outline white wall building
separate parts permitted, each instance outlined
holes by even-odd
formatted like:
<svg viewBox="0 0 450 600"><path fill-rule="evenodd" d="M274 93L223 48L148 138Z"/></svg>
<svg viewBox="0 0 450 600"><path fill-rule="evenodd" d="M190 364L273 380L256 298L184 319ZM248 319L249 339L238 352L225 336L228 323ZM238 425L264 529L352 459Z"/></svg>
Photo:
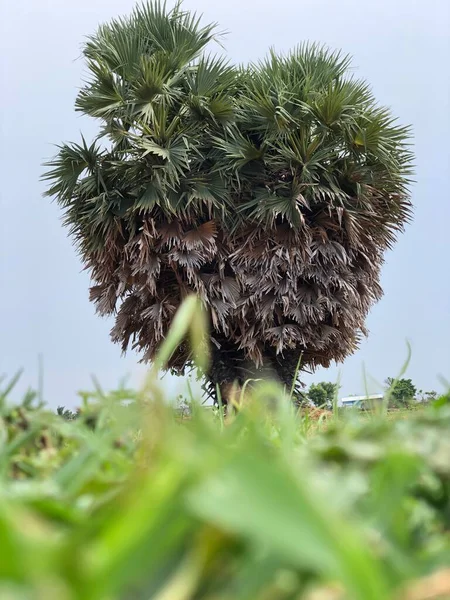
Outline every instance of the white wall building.
<svg viewBox="0 0 450 600"><path fill-rule="evenodd" d="M343 407L347 407L358 406L364 403L368 404L381 402L383 399L383 394L375 394L373 395L352 396L346 397L341 399L340 404Z"/></svg>

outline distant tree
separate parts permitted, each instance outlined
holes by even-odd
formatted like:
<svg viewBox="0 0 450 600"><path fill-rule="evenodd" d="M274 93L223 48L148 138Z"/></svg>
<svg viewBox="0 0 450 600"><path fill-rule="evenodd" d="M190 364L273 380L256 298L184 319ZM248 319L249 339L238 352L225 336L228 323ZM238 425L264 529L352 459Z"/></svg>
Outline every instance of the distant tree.
<svg viewBox="0 0 450 600"><path fill-rule="evenodd" d="M417 393L417 389L412 382L411 379L400 379L396 380L393 378L387 378L386 383L387 386L390 391L390 398L393 405L400 406L408 406L415 398Z"/></svg>
<svg viewBox="0 0 450 600"><path fill-rule="evenodd" d="M68 421L74 420L78 418L79 414L78 412L72 412L71 410L67 409L63 406L58 406L56 412L58 416L60 416L66 420L70 420Z"/></svg>
<svg viewBox="0 0 450 600"><path fill-rule="evenodd" d="M307 395L308 399L316 406L322 406L331 407L333 403L335 397L339 388L338 384L333 383L329 382L321 382L317 384L312 384L309 389Z"/></svg>
<svg viewBox="0 0 450 600"><path fill-rule="evenodd" d="M423 390L419 390L416 397L417 398L419 402L426 404L432 402L438 398L438 394L437 392L433 390L424 392Z"/></svg>

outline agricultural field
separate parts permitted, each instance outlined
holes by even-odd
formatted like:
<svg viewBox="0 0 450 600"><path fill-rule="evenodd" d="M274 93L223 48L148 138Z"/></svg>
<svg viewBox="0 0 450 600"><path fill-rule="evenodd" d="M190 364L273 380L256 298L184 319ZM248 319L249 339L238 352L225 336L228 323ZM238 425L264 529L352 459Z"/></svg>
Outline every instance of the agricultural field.
<svg viewBox="0 0 450 600"><path fill-rule="evenodd" d="M450 598L450 403L446 397L425 408L394 419L382 414L358 414L352 410L315 418L306 411L297 410L276 384L267 381L250 389L244 408L225 417L221 411L206 410L195 402L191 404L191 419L183 420L169 407L154 369L141 391L122 389L107 393L100 389L82 396L79 412L47 410L31 391L22 399L14 398L14 381L2 383L0 433L0 599L5 600L301 600L417 600ZM171 354L167 344L161 350L161 360Z"/></svg>

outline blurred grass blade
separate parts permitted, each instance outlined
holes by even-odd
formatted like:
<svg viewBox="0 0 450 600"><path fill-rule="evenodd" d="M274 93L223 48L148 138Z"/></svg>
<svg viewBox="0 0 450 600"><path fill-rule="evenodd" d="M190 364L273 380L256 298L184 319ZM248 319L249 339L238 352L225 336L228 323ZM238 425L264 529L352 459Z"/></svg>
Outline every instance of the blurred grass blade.
<svg viewBox="0 0 450 600"><path fill-rule="evenodd" d="M23 373L23 369L19 369L9 382L4 389L0 390L0 411L4 406L10 393L16 385Z"/></svg>
<svg viewBox="0 0 450 600"><path fill-rule="evenodd" d="M165 366L179 345L183 340L191 329L194 322L198 325L198 318L195 314L200 310L200 304L196 296L192 295L186 298L176 313L166 338L160 347L153 365L152 370L153 374ZM196 341L198 339L195 334Z"/></svg>
<svg viewBox="0 0 450 600"><path fill-rule="evenodd" d="M380 564L368 550L366 542L349 523L340 522L331 509L327 511L305 487L296 484L280 465L249 453L242 453L214 477L202 484L189 495L190 507L201 517L232 533L245 536L253 542L281 555L294 566L313 569L330 578L336 578L342 581L354 600L387 600L390 596L388 583Z"/></svg>

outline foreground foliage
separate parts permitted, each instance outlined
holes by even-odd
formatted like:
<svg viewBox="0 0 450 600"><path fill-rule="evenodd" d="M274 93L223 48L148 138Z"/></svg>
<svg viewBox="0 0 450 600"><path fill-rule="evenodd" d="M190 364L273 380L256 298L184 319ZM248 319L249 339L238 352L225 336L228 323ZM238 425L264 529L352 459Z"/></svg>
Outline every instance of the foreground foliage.
<svg viewBox="0 0 450 600"><path fill-rule="evenodd" d="M153 380L140 395L124 388L108 395L100 390L85 399L78 417L72 421L27 401L21 406L10 405L2 393L0 432L0 593L1 600L233 600L331 598L366 600L435 598L447 596L420 596L421 586L413 581L437 572L442 588L446 581L444 567L450 563L450 406L444 402L394 422L377 415L361 418L347 412L347 419L314 423L294 410L274 384L267 383L252 392L255 401L225 421L218 415L194 405L191 420L180 422L161 400L161 391ZM133 401L125 407L121 400Z"/></svg>
<svg viewBox="0 0 450 600"><path fill-rule="evenodd" d="M369 86L352 75L349 57L319 46L301 45L285 56L272 52L261 62L243 67L230 64L224 58L208 54L208 45L216 39L216 25L202 25L197 17L179 7L168 11L161 2L139 5L130 16L103 25L85 42L83 53L89 75L76 100L76 110L101 121L100 133L94 143L64 144L48 166L48 195L56 198L64 214L64 220L93 279L91 296L100 314L116 316L111 338L125 349L131 344L143 353L144 360L152 360L183 298L192 291L201 297L211 316L212 361L206 378L212 395L219 384L224 401L230 384L236 380L242 385L256 367L272 371L290 388L300 356L302 368L328 365L354 351L363 332L366 313L382 293L378 279L385 249L391 248L411 213L408 186L411 164L408 128L398 125L388 109L377 105ZM169 366L180 374L192 362L188 347L182 346L172 355Z"/></svg>

